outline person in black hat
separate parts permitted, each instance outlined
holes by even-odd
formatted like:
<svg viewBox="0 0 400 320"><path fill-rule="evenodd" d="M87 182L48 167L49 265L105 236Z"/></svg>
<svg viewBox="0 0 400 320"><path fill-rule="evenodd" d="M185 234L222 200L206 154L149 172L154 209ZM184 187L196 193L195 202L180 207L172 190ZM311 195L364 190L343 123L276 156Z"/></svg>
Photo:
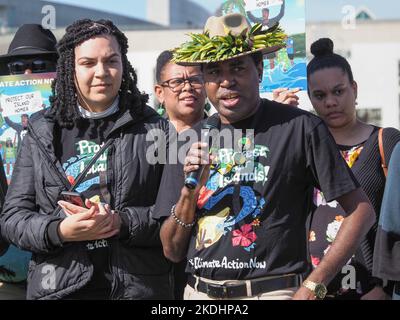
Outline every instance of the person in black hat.
<svg viewBox="0 0 400 320"><path fill-rule="evenodd" d="M7 75L56 72L57 53L55 48L57 41L53 33L49 30L44 28L38 24L23 24L17 31L9 46L7 54L0 56L0 74ZM18 141L17 145L20 146L22 139L26 132L27 126L27 121L28 117L25 115L21 115L21 123L16 123L7 117L4 118L6 123L17 132ZM0 106L0 113L2 111Z"/></svg>
<svg viewBox="0 0 400 320"><path fill-rule="evenodd" d="M55 47L57 40L52 32L38 24L23 24L17 31L9 46L7 54L0 55L0 75L8 75L52 72L56 72L57 54ZM25 299L26 293L26 282L24 279L24 270L27 269L28 257L27 253L13 247L9 247L5 240L0 237L0 300L9 299ZM17 132L19 146L26 131L28 116L24 113L21 117L21 123L15 123L7 117L4 118L5 122ZM4 170L3 162L0 156L0 209L2 209L4 202L4 198L7 191L7 182Z"/></svg>
<svg viewBox="0 0 400 320"><path fill-rule="evenodd" d="M38 24L23 24L17 31L9 46L7 54L0 56L0 73L3 75L9 75L54 72L56 71L57 56L56 47L57 41L53 33L49 30L44 28ZM21 115L21 123L16 123L12 121L6 116L4 119L6 123L17 132L18 142L18 148L21 144L22 139L26 132L27 126L27 115ZM2 112L1 106L0 112Z"/></svg>
<svg viewBox="0 0 400 320"><path fill-rule="evenodd" d="M23 24L17 31L9 46L7 54L0 56L0 62L2 73L3 75L10 74L24 74L50 72L56 72L57 53L55 47L57 41L53 33L49 30L44 28L38 24Z"/></svg>

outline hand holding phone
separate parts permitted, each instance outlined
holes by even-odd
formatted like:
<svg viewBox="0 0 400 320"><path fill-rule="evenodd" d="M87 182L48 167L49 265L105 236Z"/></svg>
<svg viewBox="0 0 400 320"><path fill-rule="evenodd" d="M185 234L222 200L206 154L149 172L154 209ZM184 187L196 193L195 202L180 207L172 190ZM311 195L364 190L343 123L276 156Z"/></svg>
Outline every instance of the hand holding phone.
<svg viewBox="0 0 400 320"><path fill-rule="evenodd" d="M85 203L85 199L82 194L81 194L78 192L67 191L63 191L62 193L61 191L61 199L65 201L81 207L86 208Z"/></svg>

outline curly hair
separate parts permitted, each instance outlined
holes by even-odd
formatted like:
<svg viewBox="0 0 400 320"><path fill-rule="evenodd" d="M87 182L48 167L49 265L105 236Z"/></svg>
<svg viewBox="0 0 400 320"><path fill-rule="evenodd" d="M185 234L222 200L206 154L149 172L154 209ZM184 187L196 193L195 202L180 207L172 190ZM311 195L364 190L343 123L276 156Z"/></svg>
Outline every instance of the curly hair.
<svg viewBox="0 0 400 320"><path fill-rule="evenodd" d="M67 27L65 34L56 46L59 55L56 72L57 76L52 85L52 94L50 98L50 109L46 117L54 119L60 127L71 128L80 117L77 105L78 105L77 89L75 85L74 77L75 69L75 54L74 50L77 46L90 39L100 35L111 35L115 37L119 45L123 69L122 82L119 90L120 102L119 106L121 111L129 109L133 116L142 114L145 105L148 100L148 95L141 93L137 87L137 76L127 57L128 45L128 41L125 35L109 20L100 20L94 21L90 19L83 19L75 22Z"/></svg>

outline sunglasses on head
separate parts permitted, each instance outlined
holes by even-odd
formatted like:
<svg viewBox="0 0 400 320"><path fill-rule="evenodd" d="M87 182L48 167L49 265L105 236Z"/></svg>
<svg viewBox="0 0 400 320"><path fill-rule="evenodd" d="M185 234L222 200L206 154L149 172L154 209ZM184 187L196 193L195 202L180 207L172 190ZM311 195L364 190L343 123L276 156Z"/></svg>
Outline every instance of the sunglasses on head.
<svg viewBox="0 0 400 320"><path fill-rule="evenodd" d="M25 73L27 69L29 69L34 73L55 72L56 70L56 63L52 61L44 59L19 59L21 60L14 61L7 64L10 74L23 74Z"/></svg>

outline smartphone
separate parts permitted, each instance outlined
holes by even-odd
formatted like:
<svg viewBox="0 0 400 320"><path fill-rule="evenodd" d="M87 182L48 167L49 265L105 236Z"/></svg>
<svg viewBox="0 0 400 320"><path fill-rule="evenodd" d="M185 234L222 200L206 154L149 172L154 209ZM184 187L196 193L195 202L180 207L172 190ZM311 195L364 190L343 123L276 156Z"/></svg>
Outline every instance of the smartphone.
<svg viewBox="0 0 400 320"><path fill-rule="evenodd" d="M79 192L63 191L62 190L61 195L62 200L63 200L78 206L85 207L85 198Z"/></svg>

